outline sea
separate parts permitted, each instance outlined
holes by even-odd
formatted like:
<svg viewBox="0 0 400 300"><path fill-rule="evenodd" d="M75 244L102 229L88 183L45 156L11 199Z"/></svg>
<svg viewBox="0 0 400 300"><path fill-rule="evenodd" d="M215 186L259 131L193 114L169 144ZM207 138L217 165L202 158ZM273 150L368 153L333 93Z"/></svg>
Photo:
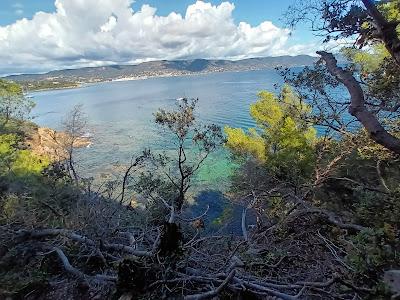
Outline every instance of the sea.
<svg viewBox="0 0 400 300"><path fill-rule="evenodd" d="M35 122L41 126L62 130L62 121L68 112L76 105L81 104L88 121L87 135L92 137L92 144L86 148L78 149L77 154L78 173L83 177L93 177L98 182L109 180L118 180L133 157L137 156L145 149L150 149L155 152L164 152L172 156L176 155L176 146L173 138L154 122L154 113L159 109L173 109L180 98L198 98L196 117L199 123L243 128L247 129L255 125L249 113L249 105L257 101L257 95L262 89L278 93L283 80L275 70L261 70L256 71L214 73L189 76L151 78L140 80L107 82L83 85L81 88L41 91L30 93L36 105L32 113ZM196 175L191 192L195 212L201 212L206 206L210 206L208 217L210 221L220 218L226 211L230 202L227 195L230 189L230 177L234 171L235 165L228 150L222 147L209 157Z"/></svg>

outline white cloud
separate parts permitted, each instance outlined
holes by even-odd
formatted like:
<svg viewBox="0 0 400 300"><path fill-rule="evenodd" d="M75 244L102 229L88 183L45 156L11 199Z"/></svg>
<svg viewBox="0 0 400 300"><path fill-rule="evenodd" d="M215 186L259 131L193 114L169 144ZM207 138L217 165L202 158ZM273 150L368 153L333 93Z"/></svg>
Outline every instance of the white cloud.
<svg viewBox="0 0 400 300"><path fill-rule="evenodd" d="M158 16L155 8L144 4L138 12L131 9L132 0L55 0L56 13L37 12L31 20L23 18L8 26L0 27L0 68L3 73L44 71L57 68L104 65L115 63L132 63L150 60L163 59L208 58L224 58L237 59L247 57L305 53L306 48L299 46L291 48L287 46L289 30L278 27L267 20L255 27L243 22L235 24L232 15L235 5L226 1L217 6L201 1L187 7L185 16L173 12L166 16Z"/></svg>
<svg viewBox="0 0 400 300"><path fill-rule="evenodd" d="M25 12L21 9L16 9L15 12L16 15L21 15Z"/></svg>
<svg viewBox="0 0 400 300"><path fill-rule="evenodd" d="M102 32L109 32L113 30L117 24L117 18L114 16L110 16L107 22L102 26L100 28Z"/></svg>

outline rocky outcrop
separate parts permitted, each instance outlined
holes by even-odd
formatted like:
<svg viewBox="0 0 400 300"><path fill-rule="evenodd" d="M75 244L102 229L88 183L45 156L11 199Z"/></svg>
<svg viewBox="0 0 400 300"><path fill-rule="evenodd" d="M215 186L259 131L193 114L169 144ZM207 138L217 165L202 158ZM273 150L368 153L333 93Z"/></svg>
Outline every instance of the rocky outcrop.
<svg viewBox="0 0 400 300"><path fill-rule="evenodd" d="M62 159L66 157L66 145L70 144L71 138L67 133L63 132L58 132L52 129L44 127L38 127L31 132L28 136L25 142L27 147L35 153L39 155L43 155L49 157L54 160L58 160ZM79 137L73 141L73 146L76 148L81 148L89 146L91 143L91 139L84 137Z"/></svg>

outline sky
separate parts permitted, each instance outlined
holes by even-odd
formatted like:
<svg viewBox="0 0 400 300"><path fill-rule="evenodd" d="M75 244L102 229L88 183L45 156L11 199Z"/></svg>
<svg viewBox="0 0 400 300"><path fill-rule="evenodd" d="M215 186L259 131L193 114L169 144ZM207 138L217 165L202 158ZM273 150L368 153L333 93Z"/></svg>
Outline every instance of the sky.
<svg viewBox="0 0 400 300"><path fill-rule="evenodd" d="M286 28L282 18L283 13L294 0L230 0L226 1L206 0L200 1L190 0L6 0L0 0L0 74L29 73L44 72L57 69L116 64L132 64L150 60L207 58L212 59L240 59L252 57L306 54L314 55L321 43L305 26L299 27L292 32Z"/></svg>

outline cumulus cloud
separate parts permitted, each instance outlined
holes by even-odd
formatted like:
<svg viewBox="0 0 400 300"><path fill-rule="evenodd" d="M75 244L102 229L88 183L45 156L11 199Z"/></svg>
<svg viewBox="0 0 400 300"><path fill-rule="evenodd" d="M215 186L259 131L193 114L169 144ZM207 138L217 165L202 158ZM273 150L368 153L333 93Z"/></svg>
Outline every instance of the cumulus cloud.
<svg viewBox="0 0 400 300"><path fill-rule="evenodd" d="M211 58L224 58L235 59L259 56L305 53L306 48L300 46L292 48L286 47L290 32L286 29L278 27L268 20L256 26L252 26L245 22L235 23L231 14L236 7L232 3L224 2L217 6L201 1L188 6L185 15L172 12L166 16L156 15L156 8L144 4L139 11L134 11L131 7L133 0L55 0L55 13L37 12L30 21L25 18L7 26L0 27L0 66L2 73L35 72L68 67L96 66L117 63L134 63L151 60L166 59Z"/></svg>

